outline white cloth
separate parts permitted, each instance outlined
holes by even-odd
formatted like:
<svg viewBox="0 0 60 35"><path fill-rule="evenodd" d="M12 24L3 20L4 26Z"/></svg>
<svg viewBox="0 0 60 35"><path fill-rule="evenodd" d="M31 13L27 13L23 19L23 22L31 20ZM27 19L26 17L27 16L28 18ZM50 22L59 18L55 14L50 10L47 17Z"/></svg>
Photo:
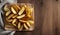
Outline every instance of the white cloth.
<svg viewBox="0 0 60 35"><path fill-rule="evenodd" d="M12 3L10 4L15 3L17 3L17 0L1 0L0 7L0 35L12 35L16 32L14 31L8 31L4 30L4 25L2 15L4 14L2 10L1 11L2 6L6 3Z"/></svg>

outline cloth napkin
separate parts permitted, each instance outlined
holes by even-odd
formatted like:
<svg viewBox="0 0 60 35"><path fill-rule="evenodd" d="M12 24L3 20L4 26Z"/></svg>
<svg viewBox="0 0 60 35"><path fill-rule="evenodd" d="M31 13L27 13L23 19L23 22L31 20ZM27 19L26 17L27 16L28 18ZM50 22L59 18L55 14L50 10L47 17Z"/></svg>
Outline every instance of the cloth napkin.
<svg viewBox="0 0 60 35"><path fill-rule="evenodd" d="M2 10L1 9L3 5L7 3L12 3L10 4L15 3L17 3L17 0L1 0L0 7L0 35L14 35L15 31L7 31L4 29L4 25L3 18L4 20L3 14L4 14Z"/></svg>

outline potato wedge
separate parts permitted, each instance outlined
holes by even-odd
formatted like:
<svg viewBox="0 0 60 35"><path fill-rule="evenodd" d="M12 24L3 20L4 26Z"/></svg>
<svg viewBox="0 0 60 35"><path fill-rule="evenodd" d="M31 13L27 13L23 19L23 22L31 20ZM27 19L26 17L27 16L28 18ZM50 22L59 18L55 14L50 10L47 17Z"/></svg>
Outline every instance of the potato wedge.
<svg viewBox="0 0 60 35"><path fill-rule="evenodd" d="M17 14L17 13L13 7L11 7L11 10L13 14Z"/></svg>
<svg viewBox="0 0 60 35"><path fill-rule="evenodd" d="M11 22L14 23L18 20L16 19L15 19Z"/></svg>
<svg viewBox="0 0 60 35"><path fill-rule="evenodd" d="M21 27L21 23L19 21L18 23L18 29L22 28Z"/></svg>
<svg viewBox="0 0 60 35"><path fill-rule="evenodd" d="M11 17L15 14L11 14L6 18L8 19L13 18Z"/></svg>
<svg viewBox="0 0 60 35"><path fill-rule="evenodd" d="M11 19L7 19L7 18L5 19L9 22L10 22L14 21Z"/></svg>
<svg viewBox="0 0 60 35"><path fill-rule="evenodd" d="M29 22L28 21L20 20L18 21L23 22L26 24L30 27L31 26Z"/></svg>
<svg viewBox="0 0 60 35"><path fill-rule="evenodd" d="M11 17L15 14L11 14L6 18L8 19L13 18Z"/></svg>
<svg viewBox="0 0 60 35"><path fill-rule="evenodd" d="M27 21L31 24L34 24L34 21L30 20Z"/></svg>
<svg viewBox="0 0 60 35"><path fill-rule="evenodd" d="M16 6L19 10L20 9L19 5L16 4Z"/></svg>
<svg viewBox="0 0 60 35"><path fill-rule="evenodd" d="M12 22L14 20L11 19L9 20L8 21L8 22Z"/></svg>
<svg viewBox="0 0 60 35"><path fill-rule="evenodd" d="M17 19L14 19L12 22L13 25L16 26L15 21L16 23Z"/></svg>
<svg viewBox="0 0 60 35"><path fill-rule="evenodd" d="M20 16L17 16L17 20L18 19L25 17L25 14L24 14Z"/></svg>
<svg viewBox="0 0 60 35"><path fill-rule="evenodd" d="M26 9L26 13L29 18L31 18L31 14L33 10L34 9L27 6Z"/></svg>
<svg viewBox="0 0 60 35"><path fill-rule="evenodd" d="M26 7L22 7L22 9L19 9L21 10L17 13L20 15L24 12L25 8Z"/></svg>
<svg viewBox="0 0 60 35"><path fill-rule="evenodd" d="M20 32L23 28L23 24L19 30Z"/></svg>
<svg viewBox="0 0 60 35"><path fill-rule="evenodd" d="M15 4L13 4L12 6L18 13L18 9L19 11L20 9L19 5Z"/></svg>
<svg viewBox="0 0 60 35"><path fill-rule="evenodd" d="M30 27L31 27L30 23L28 22L25 23Z"/></svg>
<svg viewBox="0 0 60 35"><path fill-rule="evenodd" d="M8 5L6 5L5 4L4 9L5 12L9 11Z"/></svg>
<svg viewBox="0 0 60 35"><path fill-rule="evenodd" d="M32 16L28 14L27 17L32 18Z"/></svg>
<svg viewBox="0 0 60 35"><path fill-rule="evenodd" d="M7 11L6 14L7 17L11 12L12 11Z"/></svg>
<svg viewBox="0 0 60 35"><path fill-rule="evenodd" d="M29 29L25 23L24 22L24 27L27 31Z"/></svg>
<svg viewBox="0 0 60 35"><path fill-rule="evenodd" d="M18 21L22 22L26 22L27 21L21 20Z"/></svg>
<svg viewBox="0 0 60 35"><path fill-rule="evenodd" d="M16 18L18 16L16 15L15 15L11 18Z"/></svg>

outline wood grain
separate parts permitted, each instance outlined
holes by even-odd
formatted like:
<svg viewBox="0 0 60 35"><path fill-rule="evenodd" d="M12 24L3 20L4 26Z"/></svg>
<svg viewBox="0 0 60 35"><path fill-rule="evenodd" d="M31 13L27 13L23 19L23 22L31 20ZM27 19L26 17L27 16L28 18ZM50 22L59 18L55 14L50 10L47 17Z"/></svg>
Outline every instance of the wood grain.
<svg viewBox="0 0 60 35"><path fill-rule="evenodd" d="M18 0L18 3L29 3L34 4L35 12L34 10L35 16L35 27L34 31L29 31L31 32L28 31L24 32L26 31L22 32L24 31L20 32L17 32L13 35L60 35L60 0Z"/></svg>

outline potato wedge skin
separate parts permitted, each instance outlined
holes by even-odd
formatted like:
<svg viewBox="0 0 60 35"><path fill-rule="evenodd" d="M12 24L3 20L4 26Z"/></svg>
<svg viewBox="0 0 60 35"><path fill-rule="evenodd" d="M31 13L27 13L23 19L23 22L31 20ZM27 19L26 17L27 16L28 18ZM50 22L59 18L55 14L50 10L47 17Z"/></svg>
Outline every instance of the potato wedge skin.
<svg viewBox="0 0 60 35"><path fill-rule="evenodd" d="M11 22L14 23L16 22L16 19L15 19Z"/></svg>
<svg viewBox="0 0 60 35"><path fill-rule="evenodd" d="M6 17L6 21L11 22L14 20L12 19L7 19Z"/></svg>
<svg viewBox="0 0 60 35"><path fill-rule="evenodd" d="M12 11L7 11L6 14L7 17L11 12Z"/></svg>
<svg viewBox="0 0 60 35"><path fill-rule="evenodd" d="M21 23L19 21L18 25L18 29L22 28L21 27Z"/></svg>
<svg viewBox="0 0 60 35"><path fill-rule="evenodd" d="M31 24L34 24L34 21L30 20L27 21Z"/></svg>
<svg viewBox="0 0 60 35"><path fill-rule="evenodd" d="M34 8L28 6L24 7L27 9L25 10L28 18L32 18L32 14L34 10Z"/></svg>
<svg viewBox="0 0 60 35"><path fill-rule="evenodd" d="M22 7L22 9L20 10L18 14L20 15L24 12L25 8L26 7Z"/></svg>
<svg viewBox="0 0 60 35"><path fill-rule="evenodd" d="M16 18L18 16L16 15L15 15L11 18Z"/></svg>
<svg viewBox="0 0 60 35"><path fill-rule="evenodd" d="M23 25L20 26L22 27L18 30L21 31L23 30Z"/></svg>
<svg viewBox="0 0 60 35"><path fill-rule="evenodd" d="M17 19L14 19L12 22L13 25L16 26L15 21L16 23Z"/></svg>
<svg viewBox="0 0 60 35"><path fill-rule="evenodd" d="M27 26L31 27L30 23L28 22L26 22Z"/></svg>
<svg viewBox="0 0 60 35"><path fill-rule="evenodd" d="M16 7L20 10L20 8L16 3Z"/></svg>
<svg viewBox="0 0 60 35"><path fill-rule="evenodd" d="M11 7L11 12L12 10L13 14L17 14L17 13L13 7Z"/></svg>
<svg viewBox="0 0 60 35"><path fill-rule="evenodd" d="M27 21L21 20L18 21L22 22L26 22Z"/></svg>
<svg viewBox="0 0 60 35"><path fill-rule="evenodd" d="M17 16L17 20L18 19L25 17L25 14L24 14L20 16Z"/></svg>
<svg viewBox="0 0 60 35"><path fill-rule="evenodd" d="M25 23L24 26L27 31L29 29Z"/></svg>
<svg viewBox="0 0 60 35"><path fill-rule="evenodd" d="M6 18L8 19L13 18L11 17L15 14L11 14Z"/></svg>
<svg viewBox="0 0 60 35"><path fill-rule="evenodd" d="M18 12L19 9L20 11L20 9L19 5L16 4L12 4L14 5L10 5Z"/></svg>
<svg viewBox="0 0 60 35"><path fill-rule="evenodd" d="M6 5L5 4L4 9L5 12L9 11L8 5Z"/></svg>

